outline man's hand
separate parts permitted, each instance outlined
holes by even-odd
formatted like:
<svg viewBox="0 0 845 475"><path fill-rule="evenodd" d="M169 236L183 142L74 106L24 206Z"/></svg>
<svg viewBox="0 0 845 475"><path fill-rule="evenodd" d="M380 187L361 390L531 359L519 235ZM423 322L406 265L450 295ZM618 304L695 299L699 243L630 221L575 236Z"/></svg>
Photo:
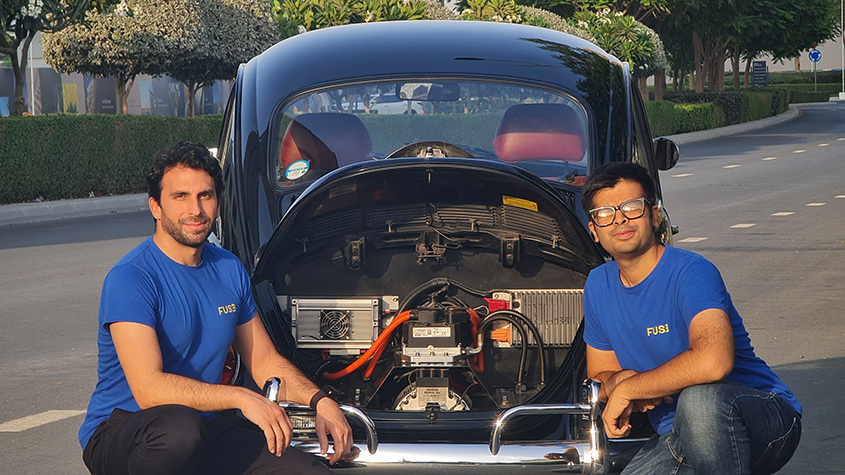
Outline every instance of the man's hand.
<svg viewBox="0 0 845 475"><path fill-rule="evenodd" d="M634 401L628 400L619 390L612 392L602 413L602 417L606 434L610 438L619 438L627 436L631 431L630 417L635 407Z"/></svg>
<svg viewBox="0 0 845 475"><path fill-rule="evenodd" d="M672 397L667 396L650 399L646 399L638 400L633 401L634 406L633 410L636 412L645 412L653 409L661 404L665 402L670 404L674 401Z"/></svg>
<svg viewBox="0 0 845 475"><path fill-rule="evenodd" d="M292 436L292 425L284 409L276 403L270 401L261 395L249 390L245 390L245 398L240 408L245 417L262 429L266 438L269 451L279 458L290 443Z"/></svg>
<svg viewBox="0 0 845 475"><path fill-rule="evenodd" d="M334 452L329 458L330 463L333 464L340 460L353 460L358 454L353 452L353 441L350 427L345 417L335 401L327 397L323 397L317 404L316 429L320 447L321 454L328 454L328 435L331 435L334 447Z"/></svg>
<svg viewBox="0 0 845 475"><path fill-rule="evenodd" d="M609 438L626 437L631 431L630 417L633 412L645 412L652 409L665 402L670 404L674 400L668 396L645 399L633 399L626 389L631 387L630 378L639 373L629 370L627 375L622 375L619 380L613 377L607 378L612 384L607 402L602 414L605 430Z"/></svg>

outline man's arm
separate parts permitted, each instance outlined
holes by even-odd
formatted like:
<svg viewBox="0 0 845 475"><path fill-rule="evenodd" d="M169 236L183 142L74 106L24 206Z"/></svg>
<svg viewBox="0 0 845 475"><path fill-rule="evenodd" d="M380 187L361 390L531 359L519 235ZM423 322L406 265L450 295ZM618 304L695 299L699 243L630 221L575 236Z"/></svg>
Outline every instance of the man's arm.
<svg viewBox="0 0 845 475"><path fill-rule="evenodd" d="M623 370L620 365L614 351L606 351L595 348L588 344L586 352L587 360L587 375L591 380L601 383L601 389L599 395L600 400L606 402L609 395L618 382L637 373L632 370Z"/></svg>
<svg viewBox="0 0 845 475"><path fill-rule="evenodd" d="M250 321L237 327L234 345L248 369L259 386L272 377L278 377L283 380L284 400L308 406L313 396L320 390L297 367L279 354L272 343L260 318L256 315ZM317 433L322 454L328 453L328 434L330 434L334 442L335 451L329 462L334 463L351 453L353 443L350 426L336 403L327 397L320 400L317 405Z"/></svg>
<svg viewBox="0 0 845 475"><path fill-rule="evenodd" d="M681 353L664 364L649 371L638 373L618 382L610 394L603 415L606 431L609 437L623 437L631 430L626 413L630 415L630 405L635 400L652 400L675 394L687 387L721 380L729 375L733 367L735 352L733 330L728 316L724 311L717 309L708 309L697 314L690 323L689 337L690 349Z"/></svg>
<svg viewBox="0 0 845 475"><path fill-rule="evenodd" d="M109 328L119 360L135 400L142 409L168 404L180 404L204 412L218 411L235 408L241 409L245 416L265 431L269 450L279 456L289 443L292 430L289 420L281 407L270 402L261 395L241 387L210 384L186 377L164 372L160 347L155 329L143 324L128 322L110 323Z"/></svg>

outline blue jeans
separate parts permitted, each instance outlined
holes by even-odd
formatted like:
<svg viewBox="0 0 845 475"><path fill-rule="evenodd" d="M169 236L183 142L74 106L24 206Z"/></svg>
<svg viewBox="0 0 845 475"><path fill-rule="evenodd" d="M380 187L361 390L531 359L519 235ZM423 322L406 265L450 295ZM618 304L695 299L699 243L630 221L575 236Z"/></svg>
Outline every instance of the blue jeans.
<svg viewBox="0 0 845 475"><path fill-rule="evenodd" d="M663 436L654 436L638 453L621 474L626 475L674 475L678 474L765 475L778 471L791 457L799 443L801 431L801 418L795 409L775 394L758 390L734 382L722 382L688 387L680 393L672 430Z"/></svg>

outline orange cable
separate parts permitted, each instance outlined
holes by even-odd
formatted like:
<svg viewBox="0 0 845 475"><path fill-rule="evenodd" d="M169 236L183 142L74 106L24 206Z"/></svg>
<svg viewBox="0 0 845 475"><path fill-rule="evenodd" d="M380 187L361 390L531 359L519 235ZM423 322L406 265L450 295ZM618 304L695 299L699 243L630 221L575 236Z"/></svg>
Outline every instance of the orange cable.
<svg viewBox="0 0 845 475"><path fill-rule="evenodd" d="M323 374L323 378L332 380L341 378L350 374L359 368L381 348L382 352L388 340L397 327L409 319L410 315L410 311L405 311L395 317L394 319L384 332L382 333L368 350L354 362L345 368L335 373L327 373Z"/></svg>

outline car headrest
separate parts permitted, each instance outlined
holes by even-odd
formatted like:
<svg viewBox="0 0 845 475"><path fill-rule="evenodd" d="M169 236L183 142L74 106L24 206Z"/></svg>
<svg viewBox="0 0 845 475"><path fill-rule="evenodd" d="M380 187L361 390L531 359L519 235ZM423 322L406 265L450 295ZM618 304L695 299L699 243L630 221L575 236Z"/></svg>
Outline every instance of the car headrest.
<svg viewBox="0 0 845 475"><path fill-rule="evenodd" d="M326 172L348 164L369 160L372 158L372 142L368 131L361 119L354 115L342 113L313 113L296 116L287 127L282 140L280 158L283 175L292 181L305 175L287 175L290 166L299 160L308 162L307 173L314 171Z"/></svg>
<svg viewBox="0 0 845 475"><path fill-rule="evenodd" d="M580 161L584 156L587 143L587 135L584 124L574 109L564 104L519 104L509 107L500 118L494 141L494 152L503 162L514 163L530 160L547 160Z"/></svg>

